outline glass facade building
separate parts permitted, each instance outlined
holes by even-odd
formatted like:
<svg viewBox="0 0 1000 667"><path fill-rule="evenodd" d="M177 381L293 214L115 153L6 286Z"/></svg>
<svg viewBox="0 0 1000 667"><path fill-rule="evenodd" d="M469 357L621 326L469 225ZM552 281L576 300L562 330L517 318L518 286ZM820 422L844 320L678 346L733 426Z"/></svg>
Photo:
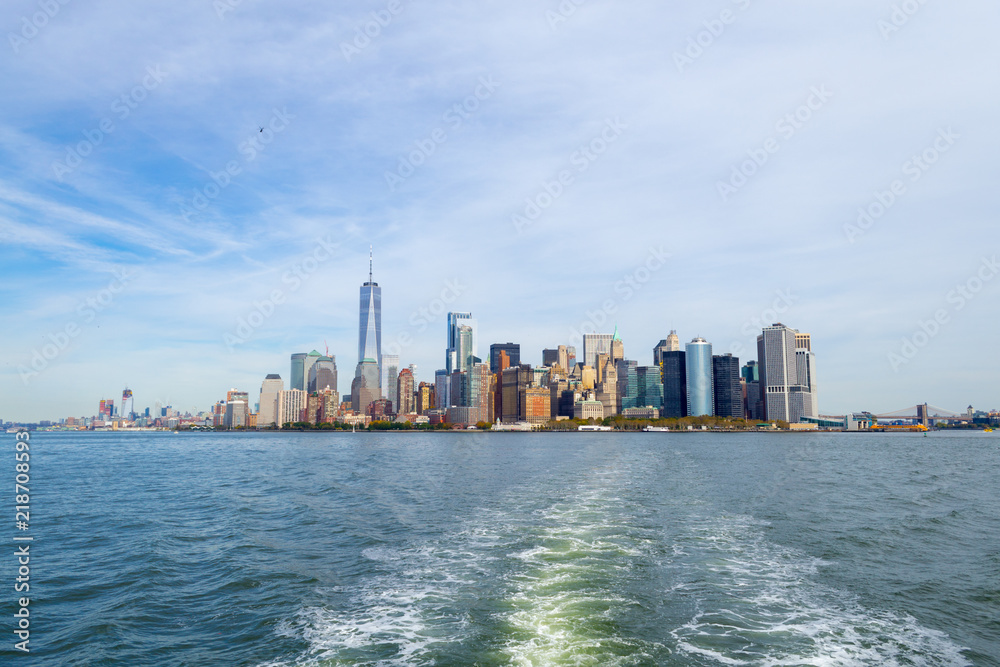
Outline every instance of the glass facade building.
<svg viewBox="0 0 1000 667"><path fill-rule="evenodd" d="M713 356L713 378L715 399L714 404L714 414L719 417L744 418L743 399L740 372L739 359L730 354Z"/></svg>
<svg viewBox="0 0 1000 667"><path fill-rule="evenodd" d="M680 418L688 415L686 377L687 379L686 362L686 353L682 351L667 351L662 354L663 409L662 416L669 418Z"/></svg>
<svg viewBox="0 0 1000 667"><path fill-rule="evenodd" d="M663 391L664 387L661 381L661 371L659 366L637 367L637 379L638 393L636 405L633 407L652 407L660 410L663 404Z"/></svg>
<svg viewBox="0 0 1000 667"><path fill-rule="evenodd" d="M712 416L714 409L712 347L710 343L701 338L695 338L685 346L688 416Z"/></svg>
<svg viewBox="0 0 1000 667"><path fill-rule="evenodd" d="M291 355L290 384L289 389L305 390L307 378L305 374L305 362L307 357L307 353L296 353Z"/></svg>
<svg viewBox="0 0 1000 667"><path fill-rule="evenodd" d="M500 352L503 351L507 353L509 360L509 366L516 366L520 365L520 345L508 342L504 344L493 344L490 348L490 369L492 373L498 373L501 371L499 361Z"/></svg>

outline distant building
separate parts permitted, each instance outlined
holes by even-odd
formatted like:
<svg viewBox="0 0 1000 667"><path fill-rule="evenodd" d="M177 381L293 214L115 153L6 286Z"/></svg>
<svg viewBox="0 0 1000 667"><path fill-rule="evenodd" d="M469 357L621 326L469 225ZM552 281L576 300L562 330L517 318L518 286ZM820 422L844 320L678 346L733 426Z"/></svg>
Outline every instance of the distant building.
<svg viewBox="0 0 1000 667"><path fill-rule="evenodd" d="M757 337L758 355L758 366L765 420L780 420L796 423L814 409L808 385L802 385L797 360L797 341L806 344L797 331L779 323L763 328L762 334Z"/></svg>
<svg viewBox="0 0 1000 667"><path fill-rule="evenodd" d="M334 356L320 356L313 361L309 368L308 375L307 392L318 392L323 390L328 387L333 391L337 391L338 378L336 362Z"/></svg>
<svg viewBox="0 0 1000 667"><path fill-rule="evenodd" d="M686 353L682 351L669 351L662 354L663 400L661 415L666 418L679 418L688 416L687 399L687 388Z"/></svg>
<svg viewBox="0 0 1000 667"><path fill-rule="evenodd" d="M380 383L382 391L382 397L389 399L392 403L394 410L398 408L399 400L397 395L399 370L399 355L382 354L380 370L381 374L381 379Z"/></svg>
<svg viewBox="0 0 1000 667"><path fill-rule="evenodd" d="M583 335L584 358L582 363L593 368L597 368L597 358L598 354L611 354L611 345L614 338L614 334L600 334L595 333Z"/></svg>
<svg viewBox="0 0 1000 667"><path fill-rule="evenodd" d="M529 387L523 391L525 411L524 421L534 425L541 425L546 423L551 420L551 406L550 393L547 388L537 387Z"/></svg>
<svg viewBox="0 0 1000 667"><path fill-rule="evenodd" d="M663 404L663 384L661 380L661 371L658 365L636 368L637 380L637 397L635 406L629 406L638 408L651 407L656 408L658 416Z"/></svg>
<svg viewBox="0 0 1000 667"><path fill-rule="evenodd" d="M559 365L560 359L560 354L558 349L543 349L542 354L542 366L552 367L551 366Z"/></svg>
<svg viewBox="0 0 1000 667"><path fill-rule="evenodd" d="M506 352L508 359L508 367L520 365L520 345L508 342L503 344L493 344L490 348L490 370L494 373L499 373L503 370L500 366L500 356L501 352Z"/></svg>
<svg viewBox="0 0 1000 667"><path fill-rule="evenodd" d="M404 369L399 372L396 383L396 394L398 402L396 409L397 414L404 415L416 412L414 404L414 379L411 370Z"/></svg>
<svg viewBox="0 0 1000 667"><path fill-rule="evenodd" d="M291 355L290 382L290 389L306 390L307 386L307 377L305 374L305 364L308 353L295 353Z"/></svg>
<svg viewBox="0 0 1000 667"><path fill-rule="evenodd" d="M456 371L467 371L475 361L477 337L477 324L470 313L450 312L447 318L447 332L446 365L445 369L449 375Z"/></svg>
<svg viewBox="0 0 1000 667"><path fill-rule="evenodd" d="M582 398L575 403L574 408L574 419L590 420L588 419L602 420L604 417L604 406L600 401L596 400L591 396L586 398Z"/></svg>
<svg viewBox="0 0 1000 667"><path fill-rule="evenodd" d="M743 419L745 415L743 407L743 392L741 383L739 359L728 353L724 355L717 355L712 357L713 367L714 411L715 416Z"/></svg>
<svg viewBox="0 0 1000 667"><path fill-rule="evenodd" d="M659 409L647 406L648 407L637 407L624 410L622 416L628 419L655 419L659 418Z"/></svg>
<svg viewBox="0 0 1000 667"><path fill-rule="evenodd" d="M378 364L372 359L365 358L358 366L355 377L352 383L352 410L358 414L365 413L369 405L380 398L381 394L379 384L380 380Z"/></svg>
<svg viewBox="0 0 1000 667"><path fill-rule="evenodd" d="M618 414L628 408L637 407L639 404L640 390L637 371L638 365L636 361L623 359L616 363L618 385L617 389L618 397ZM659 372L657 368L657 385L659 385Z"/></svg>
<svg viewBox="0 0 1000 667"><path fill-rule="evenodd" d="M370 250L370 263L369 280L360 287L358 366L356 370L356 378L361 376L363 364L367 361L375 366L374 381L376 398L381 397L381 376L379 364L382 357L381 336L382 331L381 322L381 289L373 279L373 254ZM368 376L364 383L366 387L371 388L371 368L364 368ZM369 404L362 405L361 412Z"/></svg>
<svg viewBox="0 0 1000 667"><path fill-rule="evenodd" d="M265 428L274 425L276 422L278 410L277 402L279 393L284 389L284 383L280 376L276 374L268 374L262 384L260 393L257 424L259 428Z"/></svg>
<svg viewBox="0 0 1000 667"><path fill-rule="evenodd" d="M297 389L279 390L277 402L278 407L277 422L278 427L280 428L289 423L295 423L301 421L303 413L306 407L307 394L305 391Z"/></svg>
<svg viewBox="0 0 1000 667"><path fill-rule="evenodd" d="M694 339L685 346L686 363L687 403L689 416L712 416L714 408L712 345L700 337Z"/></svg>

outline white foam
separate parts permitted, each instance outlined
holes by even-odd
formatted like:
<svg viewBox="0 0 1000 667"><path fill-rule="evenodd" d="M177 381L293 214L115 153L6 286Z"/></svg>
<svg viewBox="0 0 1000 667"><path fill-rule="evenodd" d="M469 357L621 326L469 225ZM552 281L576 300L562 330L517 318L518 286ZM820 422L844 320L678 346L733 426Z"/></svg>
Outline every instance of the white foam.
<svg viewBox="0 0 1000 667"><path fill-rule="evenodd" d="M825 667L969 665L960 648L944 634L921 626L915 619L907 615L864 608L853 596L824 586L815 580L820 568L830 564L765 540L759 523L747 517L724 517L698 522L683 539L691 556L672 566L680 568L683 576L699 583L697 613L689 622L672 632L680 652L709 658L722 664L766 666L793 665L812 665Z"/></svg>

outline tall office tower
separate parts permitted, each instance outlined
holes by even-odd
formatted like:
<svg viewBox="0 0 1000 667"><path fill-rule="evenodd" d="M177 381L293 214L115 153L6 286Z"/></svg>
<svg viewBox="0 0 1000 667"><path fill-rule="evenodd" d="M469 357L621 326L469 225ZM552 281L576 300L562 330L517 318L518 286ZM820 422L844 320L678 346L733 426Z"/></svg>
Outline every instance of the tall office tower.
<svg viewBox="0 0 1000 667"><path fill-rule="evenodd" d="M676 332L677 331L672 329L666 340L667 344L667 351L681 351L679 337Z"/></svg>
<svg viewBox="0 0 1000 667"><path fill-rule="evenodd" d="M623 343L617 333L617 328L616 329L612 341L610 349L610 355L612 363L615 363L624 359L624 350Z"/></svg>
<svg viewBox="0 0 1000 667"><path fill-rule="evenodd" d="M618 391L617 370L614 362L609 355L599 354L598 359L598 364L600 368L598 375L598 383L596 389L596 397L604 406L604 416L613 416L618 414Z"/></svg>
<svg viewBox="0 0 1000 667"><path fill-rule="evenodd" d="M611 354L611 345L614 335L612 334L583 334L583 347L584 351L583 362L584 364L593 368L597 368L597 354Z"/></svg>
<svg viewBox="0 0 1000 667"><path fill-rule="evenodd" d="M382 390L382 397L387 398L392 402L395 411L398 407L397 385L399 370L399 355L382 354L380 369L381 375L381 379L380 383Z"/></svg>
<svg viewBox="0 0 1000 667"><path fill-rule="evenodd" d="M741 383L739 359L728 353L724 355L716 355L712 357L713 371L714 401L714 415L721 417L727 417L740 419L744 418L743 401L743 392Z"/></svg>
<svg viewBox="0 0 1000 667"><path fill-rule="evenodd" d="M558 349L543 349L542 354L542 366L549 367L554 366L559 364L560 358Z"/></svg>
<svg viewBox="0 0 1000 667"><path fill-rule="evenodd" d="M123 392L121 414L124 419L131 419L134 411L133 393L132 390L126 387Z"/></svg>
<svg viewBox="0 0 1000 667"><path fill-rule="evenodd" d="M323 358L323 355L315 349L307 354L303 362L303 386L294 388L300 388L306 390L307 392L312 391L309 387L309 382L312 368L319 359Z"/></svg>
<svg viewBox="0 0 1000 667"><path fill-rule="evenodd" d="M499 365L499 361L501 352L506 352L508 359L508 367L520 365L520 345L508 342L503 344L493 344L490 348L490 370L494 373L499 373L503 370Z"/></svg>
<svg viewBox="0 0 1000 667"><path fill-rule="evenodd" d="M741 368L741 376L747 383L759 381L758 363L754 360L750 360Z"/></svg>
<svg viewBox="0 0 1000 667"><path fill-rule="evenodd" d="M804 387L804 391L809 396L803 396L803 403L802 416L815 417L819 416L816 380L815 355L811 350L811 334L797 333L795 337L796 343L796 354L797 376L798 383Z"/></svg>
<svg viewBox="0 0 1000 667"><path fill-rule="evenodd" d="M451 376L450 385L450 392L449 407L468 407L470 402L469 385L469 381L468 372L460 371L454 371ZM464 423L467 421L464 419L456 423Z"/></svg>
<svg viewBox="0 0 1000 667"><path fill-rule="evenodd" d="M662 362L662 357L664 353L668 351L666 339L662 339L653 349L653 365L659 367Z"/></svg>
<svg viewBox="0 0 1000 667"><path fill-rule="evenodd" d="M279 428L282 428L285 424L294 423L301 421L306 405L307 392L293 388L288 390L279 390L277 398L277 413L276 422Z"/></svg>
<svg viewBox="0 0 1000 667"><path fill-rule="evenodd" d="M224 426L230 429L245 428L247 424L249 412L247 402L243 400L227 400L225 407Z"/></svg>
<svg viewBox="0 0 1000 667"><path fill-rule="evenodd" d="M467 353L471 356L475 357L476 330L477 326L475 321L470 313L449 312L447 319L446 371L450 374L457 370L468 370L470 366L469 357L462 355ZM461 327L465 326L470 329L468 342L471 349L467 349L464 353L461 349L462 341Z"/></svg>
<svg viewBox="0 0 1000 667"><path fill-rule="evenodd" d="M356 378L361 376L363 369L370 374L371 368L361 368L365 362L371 362L375 367L375 376L376 384L380 383L381 377L379 366L382 354L381 349L381 288L373 280L373 255L370 249L370 266L369 281L363 284L360 290L360 309L359 332L358 363L356 370ZM381 388L376 386L377 399L381 396ZM367 403L362 409L367 408Z"/></svg>
<svg viewBox="0 0 1000 667"><path fill-rule="evenodd" d="M450 383L451 377L447 370L441 369L435 372L434 393L434 401L436 409L447 409L450 405Z"/></svg>
<svg viewBox="0 0 1000 667"><path fill-rule="evenodd" d="M113 410L113 401L102 399L99 404L99 411L98 416L103 420L110 420Z"/></svg>
<svg viewBox="0 0 1000 667"><path fill-rule="evenodd" d="M648 366L636 368L637 380L637 397L635 407L652 407L662 411L663 403L663 384L661 380L661 371L659 366Z"/></svg>
<svg viewBox="0 0 1000 667"><path fill-rule="evenodd" d="M433 394L434 394L433 386L429 385L425 382L421 382L415 393L415 411L421 415L434 408Z"/></svg>
<svg viewBox="0 0 1000 667"><path fill-rule="evenodd" d="M688 416L712 416L714 409L712 345L700 337L694 339L685 346Z"/></svg>
<svg viewBox="0 0 1000 667"><path fill-rule="evenodd" d="M260 399L258 411L258 426L262 428L271 426L276 423L277 415L277 400L279 392L284 391L284 383L280 376L276 374L268 374L262 384L260 392Z"/></svg>
<svg viewBox="0 0 1000 667"><path fill-rule="evenodd" d="M780 323L762 329L762 334L757 337L758 357L758 366L764 414L763 418L769 420L782 420L796 424L811 408L811 396L808 396L808 388L800 383L796 352L796 339L798 332Z"/></svg>
<svg viewBox="0 0 1000 667"><path fill-rule="evenodd" d="M396 384L396 392L398 404L395 408L397 414L402 415L410 414L414 412L414 379L411 370L404 369L399 372Z"/></svg>
<svg viewBox="0 0 1000 667"><path fill-rule="evenodd" d="M637 407L640 393L638 382L637 362L633 360L620 360L616 364L618 383L617 389L618 399L618 412L628 408Z"/></svg>
<svg viewBox="0 0 1000 667"><path fill-rule="evenodd" d="M566 346L567 354L567 370L571 371L578 362L577 357L577 351L575 346Z"/></svg>
<svg viewBox="0 0 1000 667"><path fill-rule="evenodd" d="M457 358L459 363L456 369L462 372L470 372L473 368L480 360L475 353L475 335L474 328L466 324L461 324L458 330L458 353Z"/></svg>
<svg viewBox="0 0 1000 667"><path fill-rule="evenodd" d="M501 420L505 423L512 423L520 421L526 421L525 392L531 385L533 378L532 368L528 365L519 365L507 368L501 374L502 407Z"/></svg>
<svg viewBox="0 0 1000 667"><path fill-rule="evenodd" d="M352 383L352 410L357 414L365 414L370 404L380 399L381 393L379 385L380 379L378 364L373 359L364 359L358 366L357 374Z"/></svg>
<svg viewBox="0 0 1000 667"><path fill-rule="evenodd" d="M502 372L511 366L509 354L506 349L500 349L496 350L495 361L493 346L491 346L491 361L490 368L495 377L492 383L493 387L493 399L492 414L498 417L502 416L503 412Z"/></svg>
<svg viewBox="0 0 1000 667"><path fill-rule="evenodd" d="M328 387L334 391L338 391L338 374L334 356L321 356L314 361L309 368L307 390L310 393L322 391Z"/></svg>
<svg viewBox="0 0 1000 667"><path fill-rule="evenodd" d="M493 375L490 371L489 366L478 362L468 373L469 381L470 408L469 423L492 422L493 387L492 383Z"/></svg>
<svg viewBox="0 0 1000 667"><path fill-rule="evenodd" d="M687 406L687 353L682 350L674 352L663 352L663 410L660 416L674 418L687 417L688 413Z"/></svg>
<svg viewBox="0 0 1000 667"><path fill-rule="evenodd" d="M409 364L409 366L408 367L411 373L415 383L417 382L417 365L415 364Z"/></svg>
<svg viewBox="0 0 1000 667"><path fill-rule="evenodd" d="M569 359L568 347L564 345L559 345L557 348L557 363L562 369L568 373L571 369Z"/></svg>
<svg viewBox="0 0 1000 667"><path fill-rule="evenodd" d="M308 377L305 373L305 364L308 353L296 353L291 355L290 384L290 389L306 390Z"/></svg>

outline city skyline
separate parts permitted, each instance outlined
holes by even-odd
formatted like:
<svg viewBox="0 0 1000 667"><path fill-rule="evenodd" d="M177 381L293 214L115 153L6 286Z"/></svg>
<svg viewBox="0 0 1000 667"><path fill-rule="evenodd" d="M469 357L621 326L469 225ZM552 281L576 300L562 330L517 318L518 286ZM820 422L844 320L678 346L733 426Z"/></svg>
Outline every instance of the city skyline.
<svg viewBox="0 0 1000 667"><path fill-rule="evenodd" d="M356 362L358 294L373 243L378 251L377 282L384 287L381 352L419 366L418 378L429 382L441 364L447 312L474 312L480 358L492 343L514 341L531 364L556 345L574 345L583 356L582 331L621 332L628 358L647 364L653 345L677 329L682 344L701 336L719 353L753 359L760 328L781 321L812 334L820 365L823 413L890 410L924 401L954 410L998 408L992 377L998 240L992 160L999 143L992 32L1000 7L982 1L959 6L928 3L898 22L891 1L806 8L741 1L708 6L574 4L572 15L527 1L465 8L407 4L362 47L353 42L383 5L301 3L291 8L186 1L63 6L29 37L21 34L39 5L19 0L7 8L4 80L8 103L0 112L0 240L3 250L0 418L30 421L93 413L95 401L132 388L137 403L205 411L234 386L252 393L268 373L287 374L289 353L326 349L339 358L342 394Z"/></svg>

